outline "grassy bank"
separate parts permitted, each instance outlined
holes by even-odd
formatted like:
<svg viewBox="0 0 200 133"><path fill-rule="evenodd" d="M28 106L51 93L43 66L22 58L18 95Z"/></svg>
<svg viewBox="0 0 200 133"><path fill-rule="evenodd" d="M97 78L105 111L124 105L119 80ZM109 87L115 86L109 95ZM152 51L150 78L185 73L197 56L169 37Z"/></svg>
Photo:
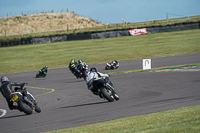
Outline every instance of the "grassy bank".
<svg viewBox="0 0 200 133"><path fill-rule="evenodd" d="M156 20L143 22L127 23L121 24L123 23L111 24L105 25L98 22L89 18L85 17L78 16L77 14L71 13L51 13L49 14L30 15L26 16L11 17L5 18L0 18L0 41L18 40L22 38L36 37L49 36L53 36L58 35L75 33L94 32L98 31L117 30L145 27L159 26L163 26L183 23L192 22L199 22L200 20L200 16L194 16L179 18L165 20Z"/></svg>
<svg viewBox="0 0 200 133"><path fill-rule="evenodd" d="M118 119L101 123L94 124L88 125L72 128L54 131L48 132L49 133L101 133L141 133L145 132L160 133L170 133L174 132L179 133L198 133L200 130L200 105L196 106L180 108L175 110L171 110L160 112L130 117Z"/></svg>
<svg viewBox="0 0 200 133"><path fill-rule="evenodd" d="M172 32L158 33L136 36L129 36L123 37L102 39L98 39L79 41L69 41L52 43L29 45L24 45L9 47L0 48L1 59L0 62L0 73L7 73L23 71L36 70L48 64L49 68L64 67L68 66L68 64L71 58L75 58L76 60L81 59L88 64L101 63L108 62L111 60L116 59L120 61L125 60L132 60L137 59L159 57L164 56L179 55L183 54L198 53L200 52L200 38L199 40L200 32L200 28L195 30L189 30Z"/></svg>

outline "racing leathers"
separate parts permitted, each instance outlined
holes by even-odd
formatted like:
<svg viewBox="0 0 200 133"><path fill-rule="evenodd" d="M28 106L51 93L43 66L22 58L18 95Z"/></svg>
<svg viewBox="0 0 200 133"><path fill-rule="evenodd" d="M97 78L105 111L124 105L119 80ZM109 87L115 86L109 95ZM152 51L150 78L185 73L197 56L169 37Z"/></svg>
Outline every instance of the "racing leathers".
<svg viewBox="0 0 200 133"><path fill-rule="evenodd" d="M4 98L6 98L7 103L10 110L14 109L18 109L18 106L13 105L13 101L11 101L11 93L15 92L14 91L13 89L12 91L12 86L20 86L21 89L17 90L19 91L24 95L26 95L26 90L24 90L22 89L25 84L26 83L17 83L9 81L7 82L5 82L1 85L0 90Z"/></svg>
<svg viewBox="0 0 200 133"><path fill-rule="evenodd" d="M46 76L48 71L48 70L46 66L42 68L40 72L42 76Z"/></svg>
<svg viewBox="0 0 200 133"><path fill-rule="evenodd" d="M75 74L77 78L79 78L81 74L82 65L83 66L87 65L86 64L86 63L81 61L81 62L78 63L75 68Z"/></svg>
<svg viewBox="0 0 200 133"><path fill-rule="evenodd" d="M98 95L102 98L99 93L98 90L95 89L93 85L93 83L94 81L102 78L103 77L109 77L109 75L107 74L102 74L104 73L90 71L90 72L87 73L86 78L86 84L88 89L94 93L92 94Z"/></svg>
<svg viewBox="0 0 200 133"><path fill-rule="evenodd" d="M69 64L69 68L74 75L75 72L75 68L77 64L77 62L74 62L76 61L72 59Z"/></svg>
<svg viewBox="0 0 200 133"><path fill-rule="evenodd" d="M115 61L112 61L114 67L115 65L115 68L118 68L119 66L119 62L114 60Z"/></svg>

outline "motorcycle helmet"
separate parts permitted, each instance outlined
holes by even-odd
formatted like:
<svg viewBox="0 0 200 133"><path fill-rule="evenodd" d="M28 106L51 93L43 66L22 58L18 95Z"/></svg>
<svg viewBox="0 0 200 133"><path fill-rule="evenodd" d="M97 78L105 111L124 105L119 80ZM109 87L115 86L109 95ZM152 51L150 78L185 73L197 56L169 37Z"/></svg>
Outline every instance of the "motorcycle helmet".
<svg viewBox="0 0 200 133"><path fill-rule="evenodd" d="M74 63L75 61L75 59L71 59L71 62Z"/></svg>
<svg viewBox="0 0 200 133"><path fill-rule="evenodd" d="M48 68L48 66L44 66L47 68Z"/></svg>
<svg viewBox="0 0 200 133"><path fill-rule="evenodd" d="M2 76L4 77L1 77L1 83L3 84L5 82L9 82L9 80L6 76Z"/></svg>
<svg viewBox="0 0 200 133"><path fill-rule="evenodd" d="M82 64L82 60L78 60L79 65L81 62Z"/></svg>
<svg viewBox="0 0 200 133"><path fill-rule="evenodd" d="M97 69L94 67L93 66L90 70L90 71L95 72L97 72Z"/></svg>

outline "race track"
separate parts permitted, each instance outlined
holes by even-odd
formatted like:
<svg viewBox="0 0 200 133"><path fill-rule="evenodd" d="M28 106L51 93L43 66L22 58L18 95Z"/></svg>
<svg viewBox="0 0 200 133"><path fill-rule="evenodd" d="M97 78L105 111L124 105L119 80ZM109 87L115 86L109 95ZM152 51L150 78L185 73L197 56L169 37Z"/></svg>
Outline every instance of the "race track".
<svg viewBox="0 0 200 133"><path fill-rule="evenodd" d="M76 79L71 73L67 67L65 68L50 69L46 78L35 78L36 71L23 72L6 74L0 74L0 77L6 75L11 81L20 82L28 82L27 88L35 97L42 110L38 115L35 111L32 115L27 115L17 110L10 111L2 95L0 97L0 130L2 133L15 132L25 133L26 132L43 132L79 126L89 124L107 121L124 117L132 116L179 108L188 106L199 105L200 103L200 71L178 72L145 72L113 75L109 78L113 83L121 100L110 103L94 95L89 91L87 89L85 81L82 79ZM170 66L200 63L200 53L195 54L165 57L152 58L152 68ZM105 63L99 64L89 65L89 68L96 66L100 72L108 73L112 72L142 69L142 59L137 60L127 61L121 61L119 69L113 70L104 70ZM4 116L2 110L7 110Z"/></svg>

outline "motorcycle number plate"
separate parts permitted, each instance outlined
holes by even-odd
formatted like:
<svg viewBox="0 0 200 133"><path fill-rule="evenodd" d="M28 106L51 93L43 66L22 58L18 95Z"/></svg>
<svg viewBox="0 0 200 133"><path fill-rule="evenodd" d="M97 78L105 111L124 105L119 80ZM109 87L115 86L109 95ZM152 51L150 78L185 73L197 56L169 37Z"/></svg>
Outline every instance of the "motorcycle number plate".
<svg viewBox="0 0 200 133"><path fill-rule="evenodd" d="M16 94L12 99L13 102L17 100L18 98L18 96Z"/></svg>

